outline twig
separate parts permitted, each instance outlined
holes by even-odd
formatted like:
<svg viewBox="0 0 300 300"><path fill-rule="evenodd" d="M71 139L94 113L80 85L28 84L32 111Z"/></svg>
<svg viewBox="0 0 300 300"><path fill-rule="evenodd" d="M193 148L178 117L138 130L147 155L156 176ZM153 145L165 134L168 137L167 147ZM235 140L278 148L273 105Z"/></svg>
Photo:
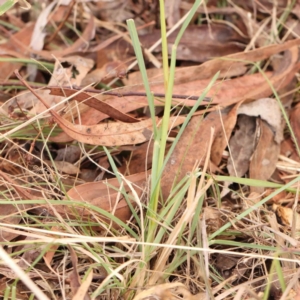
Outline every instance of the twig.
<svg viewBox="0 0 300 300"><path fill-rule="evenodd" d="M136 96L141 97L147 97L146 93L142 92L123 92L105 91L93 89L84 89L84 92L99 94L115 96L120 97ZM173 93L172 98L177 99L196 100L194 101L198 100L199 96L197 96L191 95L191 96L179 94L174 94ZM70 87L60 86L48 86L40 87L42 86L29 85L31 88L35 89L39 89L43 88L44 89L59 88L63 89L66 88L70 89ZM166 94L162 93L153 93L153 96L159 98L164 98ZM212 101L212 98L208 97L205 97L203 101L208 102ZM4 86L7 85L11 85L10 83L4 82L0 82L0 85ZM72 89L75 90L80 90L83 88L81 87L73 86ZM17 83L22 86L27 86L22 82Z"/></svg>

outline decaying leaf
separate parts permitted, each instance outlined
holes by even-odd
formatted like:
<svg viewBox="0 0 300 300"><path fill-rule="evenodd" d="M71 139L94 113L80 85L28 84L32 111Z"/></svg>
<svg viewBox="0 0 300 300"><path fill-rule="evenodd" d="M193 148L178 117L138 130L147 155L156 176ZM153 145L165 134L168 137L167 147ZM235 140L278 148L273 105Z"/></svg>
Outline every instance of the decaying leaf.
<svg viewBox="0 0 300 300"><path fill-rule="evenodd" d="M2 58L6 55L8 56L6 57L24 58L28 56L28 47L30 43L30 38L32 30L33 30L34 24L31 23L27 24L16 33L15 34L11 34L8 42L0 45L0 50ZM7 62L2 61L0 64L1 71L0 76L0 80L6 80L13 74L14 70L19 68L23 65L21 63L17 63Z"/></svg>
<svg viewBox="0 0 300 300"><path fill-rule="evenodd" d="M87 26L85 26L84 30L81 36L70 46L62 50L55 50L51 51L43 50L35 50L31 49L30 52L38 55L43 58L47 60L52 60L55 58L53 57L59 58L74 54L74 53L83 52L87 49L89 41L94 38L95 32L95 26L94 17L90 16L88 21Z"/></svg>
<svg viewBox="0 0 300 300"><path fill-rule="evenodd" d="M79 94L78 91L73 90L64 88L64 89L59 88L55 87L49 87L51 91L50 94L52 95L61 96L65 96L69 97L73 95L75 95L71 98L77 101L82 102L87 105L94 108L110 117L123 122L133 123L134 122L138 122L139 120L128 115L123 113L117 109L105 102L98 99L94 96L88 94L82 91Z"/></svg>
<svg viewBox="0 0 300 300"><path fill-rule="evenodd" d="M50 112L53 117L60 126L69 136L78 141L84 143L95 145L99 145L112 146L132 144L142 143L150 139L152 135L152 120L150 119L136 123L121 123L121 122L101 124L92 126L80 125L70 123L53 110L50 110ZM49 109L51 107L22 79L18 72L15 73L18 77L45 106Z"/></svg>
<svg viewBox="0 0 300 300"><path fill-rule="evenodd" d="M179 182L186 174L192 170L196 162L200 165L204 163L207 153L211 132L211 128L215 128L215 136L222 128L219 112L213 112L203 119L201 115L193 117L187 126L184 133L178 142L163 172L162 179L162 191L165 201L168 197L173 185Z"/></svg>
<svg viewBox="0 0 300 300"><path fill-rule="evenodd" d="M236 130L229 143L230 151L230 157L228 161L227 167L230 175L241 177L250 169L250 178L264 180L268 180L275 170L280 150L280 144L283 138L283 124L280 107L275 99L268 98L264 98L249 103L245 103L240 106L237 113L239 114ZM262 192L264 188L256 187L251 187L251 192Z"/></svg>
<svg viewBox="0 0 300 300"><path fill-rule="evenodd" d="M65 86L74 85L76 86L81 84L81 80L88 72L92 67L93 63L92 60L78 56L70 56L59 61L57 60L50 80L49 85L61 85ZM33 94L26 92L21 92L15 97L5 103L5 107L7 111L13 112L14 109L28 111L29 115L35 115L44 111L46 106L36 98ZM61 97L57 96L49 95L49 90L37 90L36 93L50 106L56 105L61 101ZM89 108L83 105L74 108L69 105L68 109L69 113L72 117L76 116L80 109L83 111ZM59 105L56 109L66 108L62 105Z"/></svg>
<svg viewBox="0 0 300 300"><path fill-rule="evenodd" d="M126 64L123 63L125 62L117 61L112 61L114 62L109 62L104 65L100 68L98 68L94 70L87 75L82 82L82 86L88 85L92 83L95 83L102 82L105 80L113 78L123 78L127 73L127 68Z"/></svg>
<svg viewBox="0 0 300 300"><path fill-rule="evenodd" d="M0 222L6 224L15 224L15 225L19 224L22 218L19 214L19 209L23 210L25 208L22 204L19 208L12 204L1 204ZM0 242L8 242L18 236L18 234L12 232L1 229L0 230Z"/></svg>
<svg viewBox="0 0 300 300"><path fill-rule="evenodd" d="M273 132L265 121L259 119L260 136L254 153L251 160L249 168L249 174L250 178L256 179L267 180L271 177L276 168L276 165L280 151L280 145L275 141ZM251 187L251 192L255 192L259 193L263 192L264 188L262 187Z"/></svg>
<svg viewBox="0 0 300 300"><path fill-rule="evenodd" d="M196 26L189 26L185 32L177 48L177 54L176 56L178 60L186 60L190 61L203 62L213 58L225 56L233 53L242 51L245 47L246 38L242 36L236 31L228 26L224 26L225 24L212 23L210 24L203 24ZM159 30L156 30L148 34L140 36L141 43L147 48L151 46L153 42L159 39L161 34ZM169 50L173 44L178 34L179 30L175 30L168 38L168 42ZM161 51L161 47L157 47L154 52ZM202 50L200 54L199 52L200 46ZM210 34L207 34L208 30Z"/></svg>
<svg viewBox="0 0 300 300"><path fill-rule="evenodd" d="M68 248L69 249L72 263L73 269L70 273L69 275L71 290L73 295L73 299L82 300L89 300L91 299L86 290L81 294L81 297L78 295L82 285L81 282L78 269L78 259L76 253L73 248L69 245Z"/></svg>
<svg viewBox="0 0 300 300"><path fill-rule="evenodd" d="M281 143L283 139L283 130L282 113L280 109L279 105L275 99L269 98L263 98L252 102L246 103L241 105L238 110L238 114L244 114L250 116L254 116L259 117L263 120L269 124L274 133L274 139L277 143Z"/></svg>
<svg viewBox="0 0 300 300"><path fill-rule="evenodd" d="M256 134L257 136L256 127L256 118L241 114L238 118L234 135L230 139L229 145L230 151L230 155L227 164L227 168L230 175L240 177L244 176L249 169L250 160L255 148L256 144Z"/></svg>

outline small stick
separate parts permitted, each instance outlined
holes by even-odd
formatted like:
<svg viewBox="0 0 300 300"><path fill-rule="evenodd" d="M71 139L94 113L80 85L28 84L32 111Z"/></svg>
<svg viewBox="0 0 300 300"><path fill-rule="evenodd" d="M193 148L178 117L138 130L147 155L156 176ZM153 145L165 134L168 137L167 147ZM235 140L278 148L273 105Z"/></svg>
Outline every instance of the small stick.
<svg viewBox="0 0 300 300"><path fill-rule="evenodd" d="M146 97L147 95L146 93L142 92L124 92L104 91L93 89L84 89L84 92L99 94L116 96L119 97L126 97L131 96ZM26 86L22 81L18 84L26 87L30 86L31 88L38 89L42 88L46 89L57 88L62 88L60 89L66 88L70 89L70 87L58 86L46 86L44 87L32 85L27 84ZM172 98L177 99L196 100L194 101L198 100L199 96L197 96L191 95L191 96L179 94L174 94L173 93ZM159 98L164 98L166 94L162 93L153 93L153 96ZM208 102L212 101L212 97L205 97L202 101ZM75 90L80 90L83 88L81 87L73 86L72 89ZM11 85L11 84L3 82L1 83L0 81L0 85L4 86L7 85Z"/></svg>

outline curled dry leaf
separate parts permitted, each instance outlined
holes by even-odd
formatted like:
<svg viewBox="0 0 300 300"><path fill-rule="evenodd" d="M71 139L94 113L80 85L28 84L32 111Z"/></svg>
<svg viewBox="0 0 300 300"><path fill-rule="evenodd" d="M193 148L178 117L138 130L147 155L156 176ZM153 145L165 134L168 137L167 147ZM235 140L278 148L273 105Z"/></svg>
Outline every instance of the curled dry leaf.
<svg viewBox="0 0 300 300"><path fill-rule="evenodd" d="M277 91L282 89L292 81L296 73L300 67L300 63L297 63L298 55L298 48L290 46L300 43L300 39L296 42L294 40L283 45L269 46L271 48L261 48L252 53L252 51L245 53L239 53L234 56L225 56L224 60L216 59L207 62L196 68L194 66L190 73L186 70L188 78L184 77L185 72L181 68L177 76L178 82L174 86L174 93L179 94L186 95L187 99L181 100L173 99L173 104L191 106L196 102L187 98L191 95L200 95L206 87L212 77L208 77L206 71L212 76L223 66L229 68L233 65L235 66L241 64L245 65L252 61L257 61L257 58L266 58L270 55L279 52L278 49L288 49L285 53L281 60L281 66L274 72L269 72L253 74L224 81L223 80L217 81L207 95L213 98L212 104L219 104L223 107L238 103L245 100L268 97L273 94L272 85ZM154 83L151 86L151 90L156 93L163 91L163 81L162 76L153 76ZM234 59L241 59L245 59L245 63L238 62L234 62ZM143 91L143 87L141 86L134 89L137 91ZM126 91L132 87L128 86L121 90ZM201 74L190 74L198 70ZM134 97L139 103L143 100ZM214 73L210 73L210 68L214 69Z"/></svg>
<svg viewBox="0 0 300 300"><path fill-rule="evenodd" d="M91 126L72 124L60 116L57 112L50 110L50 113L62 129L71 137L80 142L95 145L113 146L143 143L151 138L152 134L152 120L150 119L136 123L123 123L119 122L102 124ZM24 81L18 72L15 72L17 76L32 93L49 109L49 105Z"/></svg>
<svg viewBox="0 0 300 300"><path fill-rule="evenodd" d="M241 52L213 59L200 65L181 68L176 68L175 75L175 83L174 88L176 89L178 85L203 80L210 80L218 71L223 72L224 76L233 68L238 70L241 68L245 71L245 66L252 62L256 62L264 60L275 54L279 53L296 46L300 45L300 39L294 39L281 44L267 46L246 52ZM149 77L151 81L159 82L163 85L163 71L154 69L149 71ZM138 78L133 79L127 84L137 84L141 83L140 79L141 77L137 71L128 77L134 76ZM199 90L197 93L192 92L189 94L199 95ZM174 93L181 93L175 90L174 90ZM247 78L249 82L251 77ZM193 92L195 88L191 87ZM189 89L185 90L189 92Z"/></svg>
<svg viewBox="0 0 300 300"><path fill-rule="evenodd" d="M259 117L267 122L274 132L275 136L274 138L277 143L281 143L283 139L283 129L282 114L279 105L275 99L269 98L264 98L248 103L242 104L238 110L238 114L244 114L250 116L254 116Z"/></svg>
<svg viewBox="0 0 300 300"><path fill-rule="evenodd" d="M269 179L275 170L280 150L280 144L283 139L283 124L280 107L275 99L268 98L264 98L249 103L245 103L240 106L237 113L239 114L236 130L229 143L231 157L228 160L227 167L230 175L241 177L250 169L250 178L265 180ZM252 187L251 192L263 192L263 189L259 187Z"/></svg>
<svg viewBox="0 0 300 300"><path fill-rule="evenodd" d="M126 145L142 143L148 140L152 137L152 120L150 119L136 123L109 122L105 124L93 125L90 126L73 124L64 119L54 112L52 113L55 119L60 126L64 131L66 133L76 141L93 145L114 146Z"/></svg>
<svg viewBox="0 0 300 300"><path fill-rule="evenodd" d="M63 89L56 87L49 87L50 91L51 90L50 94L52 95L61 96L68 96L66 97L74 96L71 98L77 101L82 102L87 105L94 108L110 117L123 122L133 123L134 122L139 122L139 120L128 115L124 113L107 103L98 99L94 96L88 94L82 91L79 94L78 91L77 91L70 89L65 88Z"/></svg>

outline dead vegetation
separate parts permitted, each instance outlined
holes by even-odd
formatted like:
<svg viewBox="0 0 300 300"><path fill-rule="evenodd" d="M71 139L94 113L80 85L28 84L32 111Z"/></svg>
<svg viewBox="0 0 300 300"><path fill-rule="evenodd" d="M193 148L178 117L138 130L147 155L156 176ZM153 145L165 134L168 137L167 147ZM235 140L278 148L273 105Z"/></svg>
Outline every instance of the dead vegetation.
<svg viewBox="0 0 300 300"><path fill-rule="evenodd" d="M299 276L299 241L300 221L298 200L300 160L299 51L300 1L201 1L178 46L170 115L165 133L162 129L166 115L168 84L163 54L166 49L160 27L161 5L165 6L169 53L187 13L198 1L164 1L146 0L84 1L70 0L66 1L30 1L31 7L24 8L28 2L17 3L0 17L0 80L1 84L0 137L0 208L0 299L133 299L138 300L165 299L300 299ZM126 24L127 19L135 19L153 99L149 99L135 55L137 45L130 37ZM167 143L163 162L158 155L164 139Z"/></svg>

